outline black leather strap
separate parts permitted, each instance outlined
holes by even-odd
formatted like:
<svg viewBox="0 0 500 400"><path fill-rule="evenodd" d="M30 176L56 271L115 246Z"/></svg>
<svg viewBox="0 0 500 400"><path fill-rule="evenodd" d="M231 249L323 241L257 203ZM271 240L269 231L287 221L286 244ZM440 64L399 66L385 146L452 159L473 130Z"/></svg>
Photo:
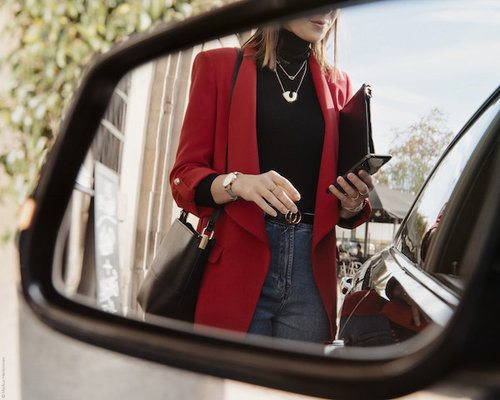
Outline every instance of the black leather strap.
<svg viewBox="0 0 500 400"><path fill-rule="evenodd" d="M243 52L241 48L237 48L237 57L234 71L233 76L231 89L229 106L228 119L229 121L229 117L231 109L232 100L233 92L236 81L243 57ZM229 142L229 131L226 146L225 174L226 173L228 172L228 162Z"/></svg>
<svg viewBox="0 0 500 400"><path fill-rule="evenodd" d="M228 120L231 108L233 91L241 64L243 57L243 52L241 48L237 48L237 57L233 75L232 83L231 87L229 109L228 116ZM206 232L211 233L213 230L216 222L221 211L223 207L222 205L218 205L214 210L209 221L205 230ZM228 165L229 138L229 133L228 135L226 145L225 173L227 173Z"/></svg>

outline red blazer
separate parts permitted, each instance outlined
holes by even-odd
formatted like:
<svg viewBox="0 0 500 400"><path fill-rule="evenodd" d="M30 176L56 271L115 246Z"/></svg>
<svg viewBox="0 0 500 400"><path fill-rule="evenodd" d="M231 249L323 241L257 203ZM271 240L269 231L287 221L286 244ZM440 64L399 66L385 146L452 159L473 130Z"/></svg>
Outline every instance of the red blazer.
<svg viewBox="0 0 500 400"><path fill-rule="evenodd" d="M181 134L176 161L170 176L173 196L179 207L201 217L198 229L203 229L213 210L209 208L199 207L194 202L195 189L202 179L213 173L225 173L226 145L228 139L228 172L237 171L248 174L260 174L256 132L256 65L253 59L246 57L253 52L246 49L234 89L230 115L228 116L230 91L236 58L236 49L224 48L200 53L194 60L189 101ZM194 323L245 332L248 330L270 263L270 252L263 211L252 202L238 200L224 206L215 227L216 244L212 251L199 295ZM312 258L314 274L331 326L332 338L336 330L336 249L335 226L339 221L339 210L337 198L333 195L325 193L328 186L335 181L338 149L338 112L352 95L348 77L344 74L335 83L322 73L316 59L311 55L310 67L325 122L325 133L315 209ZM371 211L369 204L356 220L344 221L343 227L352 228L366 221Z"/></svg>

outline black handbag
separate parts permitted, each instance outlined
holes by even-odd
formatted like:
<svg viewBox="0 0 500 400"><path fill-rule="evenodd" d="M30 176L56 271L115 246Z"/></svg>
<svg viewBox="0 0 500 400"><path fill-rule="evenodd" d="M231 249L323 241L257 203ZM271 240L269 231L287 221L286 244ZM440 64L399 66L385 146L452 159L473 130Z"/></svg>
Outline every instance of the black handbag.
<svg viewBox="0 0 500 400"><path fill-rule="evenodd" d="M193 323L198 294L203 278L209 254L215 242L214 236L214 227L222 207L217 207L214 211L201 236L187 220L188 213L183 209L180 218L176 219L165 236L138 292L137 300L142 309L147 313L187 321ZM235 82L243 56L243 51L239 48L232 81L230 105ZM226 173L227 171L227 148L226 150Z"/></svg>
<svg viewBox="0 0 500 400"><path fill-rule="evenodd" d="M208 224L201 236L187 220L188 213L182 209L180 217L175 220L160 245L157 253L140 288L137 299L143 310L147 313L193 322L198 293L204 273L209 253L215 242L213 235L213 228L221 208L217 208L212 215Z"/></svg>

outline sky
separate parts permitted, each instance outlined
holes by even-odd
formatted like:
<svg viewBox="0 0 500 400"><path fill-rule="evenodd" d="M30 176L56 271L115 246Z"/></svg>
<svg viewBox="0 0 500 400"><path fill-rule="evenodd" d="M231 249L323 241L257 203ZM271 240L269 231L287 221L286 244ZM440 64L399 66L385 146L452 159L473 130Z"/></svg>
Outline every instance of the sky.
<svg viewBox="0 0 500 400"><path fill-rule="evenodd" d="M500 85L500 0L425 0L421 1L387 1L368 5L356 6L342 10L338 46L340 67L350 76L355 91L365 82L370 84L373 90L372 107L372 123L376 152L387 153L395 138L395 129L402 129L417 121L436 107L446 114L447 126L456 134L488 96Z"/></svg>

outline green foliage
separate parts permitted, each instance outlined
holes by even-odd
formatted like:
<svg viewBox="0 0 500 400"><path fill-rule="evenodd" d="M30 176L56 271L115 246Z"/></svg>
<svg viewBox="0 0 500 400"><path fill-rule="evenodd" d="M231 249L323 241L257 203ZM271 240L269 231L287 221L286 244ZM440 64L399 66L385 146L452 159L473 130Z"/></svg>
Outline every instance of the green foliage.
<svg viewBox="0 0 500 400"><path fill-rule="evenodd" d="M193 14L221 5L225 0L11 0L6 0L5 5L13 15L9 28L19 40L19 46L0 62L7 62L10 67L10 81L8 85L8 93L0 98L0 129L17 133L18 141L9 151L0 150L0 162L7 174L12 177L9 190L17 195L18 201L22 201L31 190L47 152L53 141L59 124L86 67L97 54L108 51L114 43L122 41L135 32L142 32L153 28L160 23L180 20Z"/></svg>
<svg viewBox="0 0 500 400"><path fill-rule="evenodd" d="M415 195L419 190L439 157L449 143L453 132L446 127L446 119L443 113L436 108L431 110L428 114L406 128L396 131L395 145L389 151L393 158L375 177L378 183L386 185L394 189L410 193Z"/></svg>

